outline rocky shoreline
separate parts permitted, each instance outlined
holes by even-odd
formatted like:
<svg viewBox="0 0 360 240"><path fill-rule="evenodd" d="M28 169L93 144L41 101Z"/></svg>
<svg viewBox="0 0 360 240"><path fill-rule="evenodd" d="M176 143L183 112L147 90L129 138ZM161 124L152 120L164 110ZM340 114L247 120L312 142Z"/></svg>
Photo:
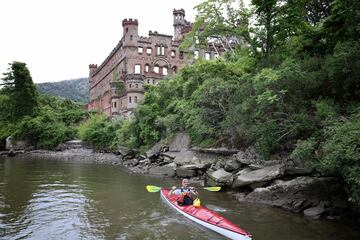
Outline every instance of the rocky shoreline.
<svg viewBox="0 0 360 240"><path fill-rule="evenodd" d="M213 186L221 186L240 202L251 202L265 204L303 214L307 217L315 219L323 218L332 219L338 219L345 216L358 217L358 213L354 214L354 206L348 199L344 188L344 184L335 177L329 176L323 176L314 170L300 163L284 159L266 161L261 159L254 149L250 148L244 150L224 149L201 149L191 148L189 137L185 134L177 134L174 140L167 145L157 144L145 154L141 154L135 151L121 148L114 152L97 152L87 147L80 141L71 141L61 145L54 151L43 150L17 151L25 156L40 158L49 158L64 161L77 161L91 163L116 165L134 173L155 175L163 177L188 178L192 181L202 185Z"/></svg>

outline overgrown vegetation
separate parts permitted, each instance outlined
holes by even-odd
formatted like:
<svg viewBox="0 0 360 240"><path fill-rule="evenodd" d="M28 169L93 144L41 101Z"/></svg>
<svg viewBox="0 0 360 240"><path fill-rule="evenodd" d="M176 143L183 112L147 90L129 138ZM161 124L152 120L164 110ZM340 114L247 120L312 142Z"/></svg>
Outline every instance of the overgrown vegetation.
<svg viewBox="0 0 360 240"><path fill-rule="evenodd" d="M149 87L143 102L134 112L133 118L117 129L112 146L119 144L146 148L158 141L167 138L178 131L185 131L190 134L193 144L200 146L223 146L239 148L254 145L264 158L269 158L274 154L285 154L296 160L308 162L316 166L325 173L340 174L349 185L354 199L360 201L359 117L360 77L360 43L360 2L355 0L324 0L279 1L253 0L249 8L244 7L241 1L231 0L209 0L197 6L198 14L192 30L183 43L183 47L202 47L212 36L225 37L234 36L240 39L243 43L227 53L223 59L208 61L198 59L194 65L185 67L176 75L162 82L156 87Z"/></svg>
<svg viewBox="0 0 360 240"><path fill-rule="evenodd" d="M0 91L0 140L3 146L7 136L12 136L16 139L25 140L30 144L38 148L51 148L56 146L60 143L77 137L77 126L83 118L85 113L82 106L70 100L62 100L56 97L45 95L40 95L32 81L30 73L27 68L25 63L13 62L10 67L3 80L3 87Z"/></svg>

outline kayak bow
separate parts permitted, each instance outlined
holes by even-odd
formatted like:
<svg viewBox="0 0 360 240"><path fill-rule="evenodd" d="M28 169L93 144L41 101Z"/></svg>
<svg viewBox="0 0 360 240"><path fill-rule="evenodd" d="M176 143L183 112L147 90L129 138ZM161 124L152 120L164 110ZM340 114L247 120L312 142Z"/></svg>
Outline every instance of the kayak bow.
<svg viewBox="0 0 360 240"><path fill-rule="evenodd" d="M168 196L169 190L163 189L160 192L161 196L165 201L167 203L173 208L186 217L195 222L205 227L218 233L231 239L246 240L252 240L252 235L246 231L240 228L216 213L203 206L198 207L194 207L193 205L186 206L182 206L178 205L176 200L178 196L174 195Z"/></svg>

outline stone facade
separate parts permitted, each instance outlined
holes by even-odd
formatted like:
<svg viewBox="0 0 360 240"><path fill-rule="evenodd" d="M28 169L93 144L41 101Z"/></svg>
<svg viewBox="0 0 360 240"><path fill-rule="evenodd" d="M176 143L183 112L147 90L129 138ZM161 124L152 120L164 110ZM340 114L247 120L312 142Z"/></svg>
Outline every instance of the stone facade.
<svg viewBox="0 0 360 240"><path fill-rule="evenodd" d="M184 9L176 10L174 8L173 15L174 37L172 36L149 31L149 37L143 37L138 35L138 28L139 24L137 19L125 19L122 21L123 31L123 36L117 45L100 66L93 64L89 64L90 97L90 101L88 105L88 109L103 112L110 117L118 115L129 116L131 112L144 97L144 84L155 85L166 76L174 73L184 65L192 63L193 59L188 58L188 55L180 50L179 46L185 34L191 30L191 24L185 20L185 13ZM216 58L220 54L218 49L209 47L207 50L194 50L194 58L202 57L206 59Z"/></svg>

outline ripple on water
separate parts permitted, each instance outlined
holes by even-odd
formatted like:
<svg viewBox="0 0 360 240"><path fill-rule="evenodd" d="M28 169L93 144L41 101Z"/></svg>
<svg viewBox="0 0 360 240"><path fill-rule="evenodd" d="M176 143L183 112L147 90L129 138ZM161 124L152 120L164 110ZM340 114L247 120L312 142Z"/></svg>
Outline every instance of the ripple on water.
<svg viewBox="0 0 360 240"><path fill-rule="evenodd" d="M46 235L51 232L51 236L55 238L58 237L61 239L71 239L79 237L79 226L83 226L82 222L87 221L80 218L86 216L85 208L86 202L86 198L82 193L82 187L74 185L70 185L59 183L55 183L51 184L43 184L39 186L38 191L33 194L24 212L21 216L18 216L14 213L10 213L3 217L7 217L6 232L6 236L16 236L16 238L46 239Z"/></svg>

